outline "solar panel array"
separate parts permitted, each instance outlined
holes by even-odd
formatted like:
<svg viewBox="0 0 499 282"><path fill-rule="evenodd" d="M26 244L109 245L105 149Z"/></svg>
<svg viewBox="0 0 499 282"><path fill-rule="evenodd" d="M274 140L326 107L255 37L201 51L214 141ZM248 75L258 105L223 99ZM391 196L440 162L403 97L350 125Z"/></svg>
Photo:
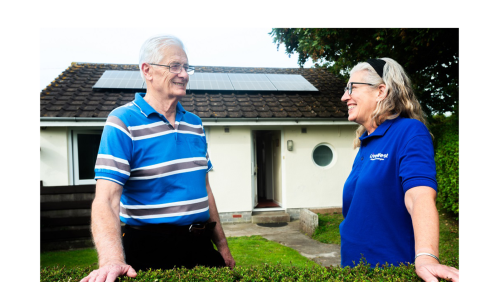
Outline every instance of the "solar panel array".
<svg viewBox="0 0 499 282"><path fill-rule="evenodd" d="M319 91L301 75L277 74L266 74L268 78L277 89L283 91L289 90L294 91Z"/></svg>
<svg viewBox="0 0 499 282"><path fill-rule="evenodd" d="M196 73L193 75L189 76L189 81L187 89L194 90L234 90L230 80L227 74L221 73Z"/></svg>
<svg viewBox="0 0 499 282"><path fill-rule="evenodd" d="M128 71L110 70L106 70L104 73L93 87L93 88L98 89L98 88L105 89L146 89L145 84L141 77L140 72L136 71Z"/></svg>
<svg viewBox="0 0 499 282"><path fill-rule="evenodd" d="M265 74L252 74L232 73L227 74L231 81L234 87L234 90L264 90L277 91L276 87L271 83Z"/></svg>
<svg viewBox="0 0 499 282"><path fill-rule="evenodd" d="M258 74L236 73L196 73L189 77L189 81L187 89L192 90L233 90L237 91L241 90L254 91L317 91L319 90L315 87L302 76L293 74ZM146 86L141 77L139 71L127 71L107 70L92 88L97 89L130 89L145 90Z"/></svg>

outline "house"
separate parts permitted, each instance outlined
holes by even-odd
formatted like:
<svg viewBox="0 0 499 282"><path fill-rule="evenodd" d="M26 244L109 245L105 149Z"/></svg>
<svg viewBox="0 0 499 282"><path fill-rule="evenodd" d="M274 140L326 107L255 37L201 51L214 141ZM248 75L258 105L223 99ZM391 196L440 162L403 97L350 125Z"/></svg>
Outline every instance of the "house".
<svg viewBox="0 0 499 282"><path fill-rule="evenodd" d="M345 83L327 71L313 68L249 68L200 66L191 77L187 94L180 102L185 109L201 117L207 135L209 156L215 168L208 173L222 221L235 221L250 222L253 211L284 210L294 219L298 217L301 208L323 209L341 208L343 185L351 169L356 152L353 148L353 140L357 124L347 121L347 106L340 101ZM112 110L133 100L136 92L145 92L144 85L138 76L138 65L125 65L82 63L73 63L40 93L40 177L44 186L59 186L95 184L93 171L101 133L107 117ZM109 85L113 80L131 82L127 85ZM112 78L116 75L131 75L125 79Z"/></svg>

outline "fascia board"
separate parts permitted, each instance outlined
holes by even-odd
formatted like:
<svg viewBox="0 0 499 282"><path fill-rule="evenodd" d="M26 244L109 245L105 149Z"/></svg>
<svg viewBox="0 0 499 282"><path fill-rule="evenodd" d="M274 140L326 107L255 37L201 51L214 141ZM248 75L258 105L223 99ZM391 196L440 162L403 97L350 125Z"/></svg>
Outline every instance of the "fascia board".
<svg viewBox="0 0 499 282"><path fill-rule="evenodd" d="M253 126L257 125L260 126L264 125L273 126L285 126L308 125L357 125L356 123L347 120L315 119L274 119L270 118L264 119L253 118L249 119L217 119L209 118L203 119L202 117L203 126ZM57 118L40 117L40 127L104 127L107 118Z"/></svg>

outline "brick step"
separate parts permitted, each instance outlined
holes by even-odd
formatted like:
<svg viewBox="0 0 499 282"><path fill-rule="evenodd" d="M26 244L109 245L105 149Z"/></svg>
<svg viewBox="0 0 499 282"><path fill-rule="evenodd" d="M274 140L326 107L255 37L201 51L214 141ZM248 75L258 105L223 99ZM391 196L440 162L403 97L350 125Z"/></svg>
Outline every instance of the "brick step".
<svg viewBox="0 0 499 282"><path fill-rule="evenodd" d="M290 215L287 213L283 211L275 211L273 212L253 212L252 215L252 223L275 223L290 222Z"/></svg>

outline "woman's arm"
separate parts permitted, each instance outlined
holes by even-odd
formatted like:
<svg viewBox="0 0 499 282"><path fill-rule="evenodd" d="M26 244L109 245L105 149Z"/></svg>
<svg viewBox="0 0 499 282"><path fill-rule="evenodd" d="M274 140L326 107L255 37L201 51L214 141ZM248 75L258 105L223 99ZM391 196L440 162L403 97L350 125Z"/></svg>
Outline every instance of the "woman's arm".
<svg viewBox="0 0 499 282"><path fill-rule="evenodd" d="M437 257L439 256L438 247L439 249L439 221L438 212L435 204L437 195L435 190L426 186L418 186L408 190L405 195L405 204L408 211L411 216L413 225L415 240L415 249L416 255L422 253L429 253ZM456 282L459 281L459 271L455 268L439 264L438 260L428 255L421 255L415 260L416 274L425 281L433 281L438 282L437 277Z"/></svg>

